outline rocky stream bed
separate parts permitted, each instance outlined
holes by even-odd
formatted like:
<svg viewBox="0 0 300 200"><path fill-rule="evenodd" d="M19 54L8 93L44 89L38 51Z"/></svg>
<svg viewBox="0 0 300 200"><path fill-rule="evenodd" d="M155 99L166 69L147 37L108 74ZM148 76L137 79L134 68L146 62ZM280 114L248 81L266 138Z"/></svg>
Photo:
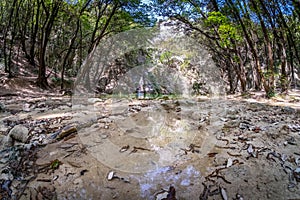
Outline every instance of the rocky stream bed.
<svg viewBox="0 0 300 200"><path fill-rule="evenodd" d="M205 98L183 99L172 99L164 98L153 100L94 98L87 99L90 105L74 105L70 96L43 94L36 95L14 94L2 94L0 109L0 134L1 138L0 165L0 195L1 199L151 199L283 199L300 199L300 117L299 92L293 96L268 100L251 98L233 97L214 99Z"/></svg>

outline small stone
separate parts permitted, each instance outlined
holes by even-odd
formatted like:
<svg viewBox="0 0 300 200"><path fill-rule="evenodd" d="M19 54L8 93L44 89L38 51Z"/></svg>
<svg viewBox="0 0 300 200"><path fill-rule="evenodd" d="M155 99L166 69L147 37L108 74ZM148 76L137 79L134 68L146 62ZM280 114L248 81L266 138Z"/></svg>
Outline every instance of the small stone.
<svg viewBox="0 0 300 200"><path fill-rule="evenodd" d="M57 175L53 177L52 181L55 181L60 177Z"/></svg>
<svg viewBox="0 0 300 200"><path fill-rule="evenodd" d="M87 101L90 103L95 104L93 103L99 102L103 102L103 100L98 98L89 98Z"/></svg>
<svg viewBox="0 0 300 200"><path fill-rule="evenodd" d="M225 118L220 118L221 121L226 122L229 120Z"/></svg>
<svg viewBox="0 0 300 200"><path fill-rule="evenodd" d="M243 130L248 130L250 127L250 125L246 123L241 122L239 125L239 128Z"/></svg>
<svg viewBox="0 0 300 200"><path fill-rule="evenodd" d="M108 135L104 134L102 134L100 135L101 139L105 139L108 138Z"/></svg>
<svg viewBox="0 0 300 200"><path fill-rule="evenodd" d="M109 171L107 178L108 180L112 180L114 176L114 173L116 172L112 171L110 173Z"/></svg>
<svg viewBox="0 0 300 200"><path fill-rule="evenodd" d="M232 120L234 120L238 119L239 116L237 115L228 115L227 117Z"/></svg>
<svg viewBox="0 0 300 200"><path fill-rule="evenodd" d="M161 193L156 196L156 200L159 200L166 199L168 195L168 192L165 192Z"/></svg>
<svg viewBox="0 0 300 200"><path fill-rule="evenodd" d="M223 199L224 200L228 200L228 197L225 189L223 188L221 188L221 195Z"/></svg>
<svg viewBox="0 0 300 200"><path fill-rule="evenodd" d="M233 165L233 161L230 157L227 161L226 169L227 168L228 168L232 166Z"/></svg>
<svg viewBox="0 0 300 200"><path fill-rule="evenodd" d="M236 200L243 200L243 198L240 194L236 194Z"/></svg>
<svg viewBox="0 0 300 200"><path fill-rule="evenodd" d="M31 105L27 103L23 105L23 111L28 112L30 112L31 111L30 106Z"/></svg>
<svg viewBox="0 0 300 200"><path fill-rule="evenodd" d="M6 111L5 110L5 105L2 103L0 103L0 112Z"/></svg>

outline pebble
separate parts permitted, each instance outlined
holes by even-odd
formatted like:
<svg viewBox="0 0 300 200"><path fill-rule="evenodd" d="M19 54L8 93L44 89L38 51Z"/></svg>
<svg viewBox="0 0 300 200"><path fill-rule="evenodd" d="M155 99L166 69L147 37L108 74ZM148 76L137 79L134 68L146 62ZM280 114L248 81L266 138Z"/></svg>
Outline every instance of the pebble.
<svg viewBox="0 0 300 200"><path fill-rule="evenodd" d="M30 104L27 103L23 105L23 111L28 112L30 112L31 111Z"/></svg>
<svg viewBox="0 0 300 200"><path fill-rule="evenodd" d="M164 193L159 194L156 196L156 200L162 200L167 198L168 192L164 192Z"/></svg>
<svg viewBox="0 0 300 200"><path fill-rule="evenodd" d="M300 167L299 167L295 169L294 172L294 176L297 182L300 182Z"/></svg>
<svg viewBox="0 0 300 200"><path fill-rule="evenodd" d="M5 105L2 103L0 103L0 112L6 111L5 110Z"/></svg>
<svg viewBox="0 0 300 200"><path fill-rule="evenodd" d="M95 104L97 102L103 102L103 100L98 98L89 98L87 101L90 103Z"/></svg>
<svg viewBox="0 0 300 200"><path fill-rule="evenodd" d="M107 178L108 180L112 180L114 176L115 173L116 172L112 171L108 173Z"/></svg>
<svg viewBox="0 0 300 200"><path fill-rule="evenodd" d="M101 139L105 139L108 138L108 135L106 134L102 134L100 135Z"/></svg>

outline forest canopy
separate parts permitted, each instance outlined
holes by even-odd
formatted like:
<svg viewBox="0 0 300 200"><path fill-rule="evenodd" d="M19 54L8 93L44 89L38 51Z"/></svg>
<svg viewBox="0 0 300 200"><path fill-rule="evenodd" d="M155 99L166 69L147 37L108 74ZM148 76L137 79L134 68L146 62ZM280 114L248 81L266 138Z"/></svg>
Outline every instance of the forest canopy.
<svg viewBox="0 0 300 200"><path fill-rule="evenodd" d="M240 1L232 0L156 0L150 1L128 0L9 0L0 2L0 41L1 45L0 58L1 65L9 77L17 76L20 60L25 60L26 67L33 69L37 77L37 84L43 88L49 88L48 78L53 76L63 90L65 78L75 77L85 59L101 42L105 38L118 33L137 28L158 26L161 20L176 20L184 24L185 33L195 39L209 51L221 72L222 78L228 85L228 93L240 92L245 93L250 90L264 90L267 97L272 97L277 92L287 93L289 89L299 87L300 43L300 2L296 0L244 0Z"/></svg>

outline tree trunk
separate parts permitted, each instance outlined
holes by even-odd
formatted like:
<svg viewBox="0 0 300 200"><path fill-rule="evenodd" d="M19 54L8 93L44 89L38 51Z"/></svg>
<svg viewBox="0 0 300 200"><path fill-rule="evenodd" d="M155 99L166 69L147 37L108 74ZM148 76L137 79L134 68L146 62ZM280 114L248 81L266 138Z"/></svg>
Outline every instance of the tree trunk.
<svg viewBox="0 0 300 200"><path fill-rule="evenodd" d="M236 18L239 22L241 26L243 32L245 36L247 42L250 48L250 49L255 61L255 68L257 72L257 78L260 79L264 87L266 93L267 95L270 91L270 89L263 75L263 70L262 72L260 61L258 55L257 50L254 44L254 42L251 38L249 34L249 30L246 27L238 12L236 10L232 1L233 0L230 0L231 7L232 5L233 7L233 13Z"/></svg>
<svg viewBox="0 0 300 200"><path fill-rule="evenodd" d="M64 75L67 61L70 55L76 39L80 28L80 18L82 14L91 1L92 0L88 0L84 6L80 11L76 24L76 28L73 36L70 42L70 44L67 52L65 57L64 58L62 67L61 76L61 91L64 87Z"/></svg>
<svg viewBox="0 0 300 200"><path fill-rule="evenodd" d="M39 26L40 8L41 4L40 0L37 0L37 8L35 15L32 16L32 23L34 23L34 25L32 24L31 40L31 44L29 52L30 57L29 61L34 67L35 65L35 46L37 38L37 35L39 27ZM34 14L34 9L33 7L33 12ZM35 19L34 18L35 16ZM35 21L35 24L34 22Z"/></svg>
<svg viewBox="0 0 300 200"><path fill-rule="evenodd" d="M12 23L13 16L16 8L17 0L14 0L10 11L8 23L4 32L4 36L3 49L4 56L5 72L8 73L8 77L12 77L11 68L11 48L7 49L7 43L8 38L7 37L10 31ZM11 37L14 37L11 31ZM10 43L11 43L13 39L10 39ZM7 50L9 51L9 54L7 54Z"/></svg>
<svg viewBox="0 0 300 200"><path fill-rule="evenodd" d="M281 83L281 92L287 94L288 92L288 84L289 80L288 82L287 67L287 58L286 49L284 44L284 40L282 41L283 43L281 44L280 44L279 48L281 55L281 75L280 79Z"/></svg>
<svg viewBox="0 0 300 200"><path fill-rule="evenodd" d="M228 79L230 88L229 92L230 94L234 94L235 92L234 79L235 75L231 65L230 64L226 64L227 66Z"/></svg>
<svg viewBox="0 0 300 200"><path fill-rule="evenodd" d="M101 30L100 34L99 35L95 40L95 41L91 46L89 50L89 53L96 47L99 45L100 41L103 37L105 35L105 31L106 31L109 25L111 20L115 13L117 9L119 4L117 3L115 3L109 16Z"/></svg>
<svg viewBox="0 0 300 200"><path fill-rule="evenodd" d="M38 80L37 82L39 87L43 88L45 89L49 87L46 74L46 64L45 60L47 45L49 41L50 36L54 22L59 10L61 2L62 1L58 0L53 3L51 13L45 5L43 1L41 1L42 5L47 16L42 29L43 30L42 35L40 48L39 53L39 67Z"/></svg>
<svg viewBox="0 0 300 200"><path fill-rule="evenodd" d="M274 70L274 66L273 53L272 46L265 23L262 17L255 1L256 0L251 0L251 2L255 10L258 17L259 21L260 22L264 38L264 41L267 48L268 66L267 74L268 80L268 91L266 91L266 93L267 97L271 97L274 96L275 92L275 85Z"/></svg>

